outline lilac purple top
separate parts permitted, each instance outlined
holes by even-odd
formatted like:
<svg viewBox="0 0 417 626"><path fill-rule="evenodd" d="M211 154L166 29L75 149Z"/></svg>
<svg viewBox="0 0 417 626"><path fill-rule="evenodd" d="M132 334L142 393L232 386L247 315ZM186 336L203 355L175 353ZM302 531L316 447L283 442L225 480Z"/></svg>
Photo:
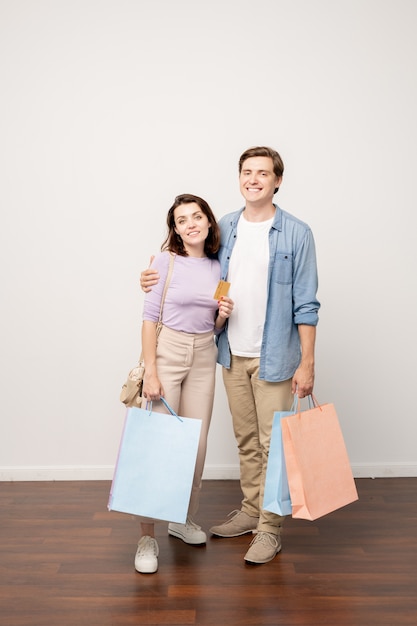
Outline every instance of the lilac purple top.
<svg viewBox="0 0 417 626"><path fill-rule="evenodd" d="M171 278L164 303L162 321L164 325L174 330L194 334L201 334L214 330L215 314L218 307L217 300L212 299L220 279L220 264L218 260L206 258L185 257L176 255ZM160 275L160 280L145 297L143 313L143 320L157 322L159 317L160 303L168 272L169 262L169 252L162 252L155 257L152 268L157 269Z"/></svg>

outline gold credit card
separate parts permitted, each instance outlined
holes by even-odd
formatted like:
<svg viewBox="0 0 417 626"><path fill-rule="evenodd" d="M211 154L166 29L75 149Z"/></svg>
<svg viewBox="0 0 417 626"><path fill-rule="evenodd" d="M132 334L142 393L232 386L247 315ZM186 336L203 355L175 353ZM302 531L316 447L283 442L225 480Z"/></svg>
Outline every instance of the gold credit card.
<svg viewBox="0 0 417 626"><path fill-rule="evenodd" d="M215 293L213 297L214 299L218 300L223 296L227 296L230 287L230 283L226 281L220 280L216 289Z"/></svg>

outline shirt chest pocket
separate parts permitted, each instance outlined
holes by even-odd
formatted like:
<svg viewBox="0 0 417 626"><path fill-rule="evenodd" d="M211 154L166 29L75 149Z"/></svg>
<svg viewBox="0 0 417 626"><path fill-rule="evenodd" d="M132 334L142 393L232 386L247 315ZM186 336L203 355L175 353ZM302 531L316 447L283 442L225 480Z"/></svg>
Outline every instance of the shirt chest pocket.
<svg viewBox="0 0 417 626"><path fill-rule="evenodd" d="M291 253L281 252L277 252L275 255L273 271L272 273L274 282L281 284L292 284L293 270L293 256Z"/></svg>

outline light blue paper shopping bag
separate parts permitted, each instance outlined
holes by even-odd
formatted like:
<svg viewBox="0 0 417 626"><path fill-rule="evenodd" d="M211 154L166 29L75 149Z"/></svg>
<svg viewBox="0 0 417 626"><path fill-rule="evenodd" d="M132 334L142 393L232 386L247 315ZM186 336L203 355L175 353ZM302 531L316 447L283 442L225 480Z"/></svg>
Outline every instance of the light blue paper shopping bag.
<svg viewBox="0 0 417 626"><path fill-rule="evenodd" d="M150 409L130 408L127 413L108 503L108 509L156 519L182 523L186 521L198 448L202 420L182 417L172 414L158 413Z"/></svg>
<svg viewBox="0 0 417 626"><path fill-rule="evenodd" d="M275 412L273 422L265 483L263 508L268 511L281 515L291 515L292 509L282 439L281 419L294 414L296 410Z"/></svg>

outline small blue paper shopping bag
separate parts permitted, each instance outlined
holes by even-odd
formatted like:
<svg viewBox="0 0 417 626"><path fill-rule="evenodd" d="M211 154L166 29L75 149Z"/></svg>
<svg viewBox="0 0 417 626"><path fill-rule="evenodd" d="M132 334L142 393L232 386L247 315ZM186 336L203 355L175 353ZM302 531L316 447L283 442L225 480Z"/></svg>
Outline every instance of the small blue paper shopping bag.
<svg viewBox="0 0 417 626"><path fill-rule="evenodd" d="M150 409L130 408L127 412L107 509L156 519L182 523L186 521L199 442L201 426L201 420L182 417L172 414L164 414L155 412Z"/></svg>
<svg viewBox="0 0 417 626"><path fill-rule="evenodd" d="M281 419L288 416L293 415L295 411L281 411L274 414L273 424L270 445L265 483L263 508L268 511L281 515L291 515L292 509L283 446L281 424Z"/></svg>

